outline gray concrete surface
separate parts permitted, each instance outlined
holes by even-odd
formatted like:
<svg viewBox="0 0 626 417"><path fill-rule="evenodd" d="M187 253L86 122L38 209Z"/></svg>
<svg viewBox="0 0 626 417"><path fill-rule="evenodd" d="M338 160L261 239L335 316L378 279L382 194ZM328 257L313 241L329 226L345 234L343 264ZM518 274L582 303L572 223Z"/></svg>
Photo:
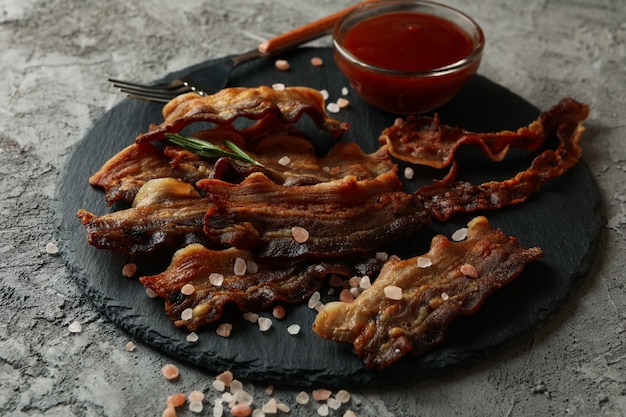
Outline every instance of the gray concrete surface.
<svg viewBox="0 0 626 417"><path fill-rule="evenodd" d="M175 384L164 381L160 368L171 359L137 341L133 353L123 349L130 337L106 320L79 291L59 256L49 256L44 247L53 240L54 184L67 156L95 120L123 98L103 81L107 75L148 80L203 59L252 48L261 40L352 3L346 0L194 0L184 1L0 0L0 287L0 416L161 416L168 394L199 389L208 392L207 403L199 415L183 407L178 410L178 416L211 415L212 376L180 363L181 377ZM544 109L567 95L589 104L592 109L584 139L584 156L600 186L606 220L600 252L587 279L564 310L525 343L473 366L445 377L395 388L353 390L350 403L329 415L342 415L348 407L360 416L626 416L626 343L624 329L626 314L625 260L626 186L626 10L623 0L534 0L513 2L501 0L447 0L477 18L487 34L488 46L480 72ZM299 390L277 389L271 395L293 406L289 415L315 416L319 404L295 405L294 398ZM243 383L254 394L257 407L270 398L263 386ZM82 332L72 335L67 328L74 320L82 323Z"/></svg>

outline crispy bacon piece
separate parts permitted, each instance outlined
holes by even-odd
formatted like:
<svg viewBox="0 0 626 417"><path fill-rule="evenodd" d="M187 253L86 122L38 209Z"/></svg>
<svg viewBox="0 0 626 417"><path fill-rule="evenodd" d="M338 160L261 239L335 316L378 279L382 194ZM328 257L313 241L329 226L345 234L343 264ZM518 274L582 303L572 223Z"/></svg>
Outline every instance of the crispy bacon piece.
<svg viewBox="0 0 626 417"><path fill-rule="evenodd" d="M209 199L202 197L192 185L170 178L150 180L141 188L135 199L131 208L97 216L84 210L79 210L77 215L80 219L87 234L87 242L96 247L131 254L152 252L156 247L167 246L175 247L194 242L208 242L202 231L203 217L210 203Z"/></svg>
<svg viewBox="0 0 626 417"><path fill-rule="evenodd" d="M554 127L560 143L556 150L547 150L538 155L527 170L520 172L512 178L501 182L492 181L478 185L460 181L454 182L439 182L421 188L416 191L415 195L419 202L440 221L447 221L454 213L482 210L492 210L523 202L542 187L550 180L561 175L577 164L582 154L582 150L579 144L580 137L584 131L584 127L578 118L565 119L558 127Z"/></svg>
<svg viewBox="0 0 626 417"><path fill-rule="evenodd" d="M416 205L413 196L399 190L402 184L394 171L388 171L371 180L358 181L355 177L346 177L342 179L310 186L298 186L286 187L277 185L260 173L253 174L240 184L230 184L214 180L203 180L196 185L208 194L213 204L206 212L204 230L206 235L220 244L251 251L261 258L288 259L325 259L365 253L410 234L430 220L430 214ZM307 240L300 242L291 234L294 227L304 228L310 234Z"/></svg>
<svg viewBox="0 0 626 417"><path fill-rule="evenodd" d="M260 121L269 119L276 123L291 124L300 119L303 114L307 114L319 128L329 131L333 136L338 136L347 129L347 124L333 119L326 114L324 100L320 92L314 89L306 87L290 87L280 91L264 86L254 88L244 88L240 87L226 88L215 94L207 96L200 96L194 93L189 93L178 96L165 105L162 112L164 119L160 125L151 126L150 131L139 135L136 139L138 143L155 140L164 139L166 133L174 133L179 132L186 126L195 122L209 122L223 125L230 124L236 119L242 117ZM263 129L267 128L264 123Z"/></svg>
<svg viewBox="0 0 626 417"><path fill-rule="evenodd" d="M353 344L356 352L370 368L381 370L410 352L419 355L441 343L450 324L454 318L476 312L488 296L517 277L526 265L542 256L542 251L538 248L525 249L513 238L496 229L491 228L486 218L478 217L470 221L467 240L453 243L441 235L434 237L430 250L421 257L433 263L428 267L419 267L418 258L403 260L392 258L385 264L373 284L351 303L337 302L327 303L314 322L312 330L322 338ZM393 286L402 289L401 300L391 299L384 292Z"/></svg>
<svg viewBox="0 0 626 417"><path fill-rule="evenodd" d="M433 118L424 116L416 117L410 117L404 122L399 122L384 130L379 138L380 143L387 144L390 153L395 157L406 162L440 168L450 165L454 159L456 150L463 144L475 144L491 159L495 161L501 161L507 154L511 147L532 151L537 149L546 139L554 135L558 128L563 124L580 123L588 116L589 110L588 106L571 99L564 99L552 108L542 113L538 119L514 132L510 131L503 131L496 133L474 133L461 129L440 124L438 114Z"/></svg>
<svg viewBox="0 0 626 417"><path fill-rule="evenodd" d="M210 250L199 244L193 244L176 251L169 267L161 274L141 277L140 281L165 299L165 310L176 326L183 326L192 331L221 318L224 306L228 303L234 303L243 312L261 311L276 302L297 303L306 299L323 285L325 277L331 274L349 276L355 273L355 268L343 260L336 263L311 263L302 264L292 263L266 264L255 259L249 252L231 248L219 251ZM249 265L244 272L235 273L237 259ZM182 295L181 290L185 284L193 285L194 291L188 295ZM192 309L193 313L190 319L181 318L185 309ZM210 274L217 274L212 279Z"/></svg>
<svg viewBox="0 0 626 417"><path fill-rule="evenodd" d="M131 202L140 188L147 181L151 179L176 176L169 164L169 159L164 155L162 150L149 143L138 144L134 143L119 152L111 158L95 173L90 177L89 182L92 186L104 188L105 192L105 199L109 205L116 201L121 200Z"/></svg>

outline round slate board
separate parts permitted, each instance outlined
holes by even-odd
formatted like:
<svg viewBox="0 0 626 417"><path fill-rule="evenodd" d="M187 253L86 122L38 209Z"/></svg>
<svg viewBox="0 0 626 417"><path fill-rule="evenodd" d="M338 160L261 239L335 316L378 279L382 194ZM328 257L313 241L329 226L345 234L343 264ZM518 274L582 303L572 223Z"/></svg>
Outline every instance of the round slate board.
<svg viewBox="0 0 626 417"><path fill-rule="evenodd" d="M195 366L213 372L229 369L239 378L264 383L305 387L317 386L334 387L374 386L405 382L439 374L481 359L510 346L535 330L563 305L588 271L596 251L601 222L599 195L594 179L583 161L521 205L485 214L493 225L516 237L526 246L541 246L546 256L528 267L512 284L492 295L477 314L457 319L450 328L445 343L421 357L406 357L382 372L369 371L347 345L319 339L310 329L316 313L303 304L288 307L286 319L276 320L269 331L261 332L256 325L244 321L237 311L226 311L226 319L235 325L230 339L215 335L216 325L198 331L200 341L194 344L186 342L187 332L174 326L165 315L162 300L148 298L142 285L136 280L121 276L122 265L132 261L139 265L138 275L159 273L167 266L169 253L132 257L95 249L86 243L85 232L75 214L81 207L100 215L112 210L105 205L102 191L89 187L87 180L107 159L132 142L136 135L162 120L161 105L125 99L96 122L68 159L57 185L57 209L58 241L67 266L88 297L107 317L134 337ZM475 76L453 101L438 110L443 123L481 132L518 128L535 119L540 111L513 93L481 76ZM254 86L281 82L289 86L304 85L328 90L331 101L337 99L348 83L335 66L330 49L305 48L288 55L291 71L277 71L270 60L260 60L235 69L230 86ZM340 140L357 142L368 153L378 148L377 138L382 129L392 124L396 116L380 112L363 102L350 90L350 106L335 116L350 123L350 129ZM512 151L504 163L492 163L472 147L459 153L463 178L478 182L508 178L528 166L534 155L519 151ZM437 232L449 236L472 217L464 214L445 224L435 223L426 226L415 236L388 250L403 256L415 256L427 251L432 238ZM309 126L310 121L303 120L301 127L308 130L320 154L332 147L333 140ZM444 173L420 169L415 180L406 182L407 191L411 191ZM285 330L292 323L299 323L303 330L295 337ZM311 67L309 59L318 55L326 61L323 67ZM546 145L555 147L555 140Z"/></svg>

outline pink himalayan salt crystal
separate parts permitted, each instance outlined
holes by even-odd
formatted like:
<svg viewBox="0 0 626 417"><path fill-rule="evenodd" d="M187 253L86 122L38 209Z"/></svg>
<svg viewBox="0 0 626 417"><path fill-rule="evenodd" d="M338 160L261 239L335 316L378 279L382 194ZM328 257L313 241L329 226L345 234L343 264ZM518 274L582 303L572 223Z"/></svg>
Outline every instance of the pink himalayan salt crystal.
<svg viewBox="0 0 626 417"><path fill-rule="evenodd" d="M162 374L166 380L170 381L174 381L178 379L179 375L179 371L178 367L172 364L167 364L163 366L161 370Z"/></svg>
<svg viewBox="0 0 626 417"><path fill-rule="evenodd" d="M314 400L319 401L324 401L328 399L332 394L333 393L329 390L320 388L321 389L316 389L312 391L312 396Z"/></svg>
<svg viewBox="0 0 626 417"><path fill-rule="evenodd" d="M239 403L230 408L230 414L236 417L247 417L251 415L252 411L251 407L247 404Z"/></svg>
<svg viewBox="0 0 626 417"><path fill-rule="evenodd" d="M217 286L221 286L222 285L224 280L224 276L223 274L215 273L211 273L209 276L209 281L211 284L212 285Z"/></svg>
<svg viewBox="0 0 626 417"><path fill-rule="evenodd" d="M295 226L291 228L291 233L295 241L299 243L303 243L307 241L309 238L309 233L306 229L299 226Z"/></svg>
<svg viewBox="0 0 626 417"><path fill-rule="evenodd" d="M275 61L275 67L280 70L282 71L286 71L290 69L290 64L287 60L281 59L279 59Z"/></svg>
<svg viewBox="0 0 626 417"><path fill-rule="evenodd" d="M125 265L124 265L122 269L122 275L125 277L130 278L134 276L137 270L137 265L133 263L129 263Z"/></svg>
<svg viewBox="0 0 626 417"><path fill-rule="evenodd" d="M246 273L247 267L247 263L245 259L241 258L237 258L235 261L233 271L236 276L242 276Z"/></svg>
<svg viewBox="0 0 626 417"><path fill-rule="evenodd" d="M476 268L472 265L468 264L463 264L459 269L460 272L464 275L473 278L478 278L479 274Z"/></svg>
<svg viewBox="0 0 626 417"><path fill-rule="evenodd" d="M232 372L227 370L223 372L215 377L216 380L224 382L224 383L226 387L230 387L231 384L234 379Z"/></svg>
<svg viewBox="0 0 626 417"><path fill-rule="evenodd" d="M173 405L167 405L167 406L163 412L162 415L162 417L177 417L177 414Z"/></svg>
<svg viewBox="0 0 626 417"><path fill-rule="evenodd" d="M195 287L191 284L185 284L181 289L181 293L184 295L190 295L194 293L195 291Z"/></svg>
<svg viewBox="0 0 626 417"><path fill-rule="evenodd" d="M232 331L233 325L230 323L221 323L216 330L216 334L217 334L222 337L226 337L225 338L229 337Z"/></svg>
<svg viewBox="0 0 626 417"><path fill-rule="evenodd" d="M344 98L338 98L336 102L337 106L341 109L345 108L349 106L350 102L348 99Z"/></svg>
<svg viewBox="0 0 626 417"><path fill-rule="evenodd" d="M286 314L286 311L284 307L279 305L277 306L275 306L272 311L272 314L275 318L280 319L284 318Z"/></svg>
<svg viewBox="0 0 626 417"><path fill-rule="evenodd" d="M319 67L323 65L324 63L323 59L319 57L312 57L310 61L311 65L315 67Z"/></svg>
<svg viewBox="0 0 626 417"><path fill-rule="evenodd" d="M384 293L387 298L393 300L401 300L402 298L402 289L399 287L393 285L389 285L384 288Z"/></svg>
<svg viewBox="0 0 626 417"><path fill-rule="evenodd" d="M166 399L166 404L174 407L178 407L182 406L185 402L186 401L186 397L184 393L176 393L168 396L167 401Z"/></svg>

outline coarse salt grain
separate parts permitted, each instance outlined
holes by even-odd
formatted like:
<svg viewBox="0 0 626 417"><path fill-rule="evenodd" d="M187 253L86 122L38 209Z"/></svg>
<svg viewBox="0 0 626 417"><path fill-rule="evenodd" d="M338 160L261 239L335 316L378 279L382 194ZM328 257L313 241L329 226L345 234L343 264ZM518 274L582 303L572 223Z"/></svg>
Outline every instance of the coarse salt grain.
<svg viewBox="0 0 626 417"><path fill-rule="evenodd" d="M402 298L402 290L399 286L389 285L384 288L384 293L387 298L393 300L401 300Z"/></svg>
<svg viewBox="0 0 626 417"><path fill-rule="evenodd" d="M350 401L351 396L349 392L345 390L339 390L335 396L335 398L341 402L342 403L346 403Z"/></svg>
<svg viewBox="0 0 626 417"><path fill-rule="evenodd" d="M331 113L338 113L340 110L340 108L338 104L334 102L330 102L332 103L328 103L326 107L326 110Z"/></svg>
<svg viewBox="0 0 626 417"><path fill-rule="evenodd" d="M186 401L186 397L184 393L176 393L168 396L166 400L166 404L174 407L178 407L182 406L185 402Z"/></svg>
<svg viewBox="0 0 626 417"><path fill-rule="evenodd" d="M376 255L376 259L380 261L387 261L389 257L387 253L385 252L377 252Z"/></svg>
<svg viewBox="0 0 626 417"><path fill-rule="evenodd" d="M466 239L468 234L468 228L460 228L452 234L452 240L457 242L462 241Z"/></svg>
<svg viewBox="0 0 626 417"><path fill-rule="evenodd" d="M224 381L218 380L217 379L212 382L212 387L216 390L220 392L223 392L225 389L225 385Z"/></svg>
<svg viewBox="0 0 626 417"><path fill-rule="evenodd" d="M161 370L162 374L166 380L171 381L177 380L179 376L179 371L178 367L172 364L167 364L163 366Z"/></svg>
<svg viewBox="0 0 626 417"><path fill-rule="evenodd" d="M224 382L224 383L226 387L230 387L231 384L234 379L232 372L228 370L225 371L216 376L216 380Z"/></svg>
<svg viewBox="0 0 626 417"><path fill-rule="evenodd" d="M307 304L309 308L314 309L321 298L321 294L317 291L315 291L310 297Z"/></svg>
<svg viewBox="0 0 626 417"><path fill-rule="evenodd" d="M272 83L272 88L277 91L281 91L285 90L286 87L285 84L281 83L274 83L273 85Z"/></svg>
<svg viewBox="0 0 626 417"><path fill-rule="evenodd" d="M293 325L288 326L287 331L290 335L298 335L301 329L300 325L296 324L291 324Z"/></svg>
<svg viewBox="0 0 626 417"><path fill-rule="evenodd" d="M310 398L307 392L303 391L302 391L298 393L295 398L296 403L301 404L303 405L308 403Z"/></svg>
<svg viewBox="0 0 626 417"><path fill-rule="evenodd" d="M323 89L321 90L319 90L319 91L325 101L326 100L329 98L329 92L327 90Z"/></svg>
<svg viewBox="0 0 626 417"><path fill-rule="evenodd" d="M274 386L273 385L269 385L264 389L265 394L269 395L273 395L272 394L274 390Z"/></svg>
<svg viewBox="0 0 626 417"><path fill-rule="evenodd" d="M339 297L339 301L348 303L354 301L354 297L351 293L349 289L343 289L340 293Z"/></svg>
<svg viewBox="0 0 626 417"><path fill-rule="evenodd" d="M247 312L243 314L243 318L248 321L252 323L256 323L259 317L259 315L255 313L251 312Z"/></svg>
<svg viewBox="0 0 626 417"><path fill-rule="evenodd" d="M181 289L181 293L184 295L190 295L194 293L195 289L195 287L191 284L185 284Z"/></svg>
<svg viewBox="0 0 626 417"><path fill-rule="evenodd" d="M259 271L259 267L257 263L252 260L248 260L246 263L247 268L247 272L254 274L258 272Z"/></svg>
<svg viewBox="0 0 626 417"><path fill-rule="evenodd" d="M130 278L134 276L137 270L137 265L133 263L128 263L123 266L122 271L122 275L125 277Z"/></svg>
<svg viewBox="0 0 626 417"><path fill-rule="evenodd" d="M214 286L218 286L218 287L222 285L224 280L224 275L219 273L211 273L209 276L209 282Z"/></svg>
<svg viewBox="0 0 626 417"><path fill-rule="evenodd" d="M319 57L314 57L312 58L311 58L310 62L312 66L317 67L322 66L324 63L323 59Z"/></svg>
<svg viewBox="0 0 626 417"><path fill-rule="evenodd" d="M266 415L262 410L257 408L253 410L251 416L254 417L266 417Z"/></svg>
<svg viewBox="0 0 626 417"><path fill-rule="evenodd" d="M156 298L158 295L155 291L148 287L147 286L145 291L147 296L152 299Z"/></svg>
<svg viewBox="0 0 626 417"><path fill-rule="evenodd" d="M250 406L246 404L238 403L240 404L236 404L231 407L230 412L233 416L238 417L245 417L249 416L252 412L252 410Z"/></svg>
<svg viewBox="0 0 626 417"><path fill-rule="evenodd" d="M327 404L329 408L333 410L337 410L341 407L342 403L338 400L336 398L332 398L332 397L327 400Z"/></svg>
<svg viewBox="0 0 626 417"><path fill-rule="evenodd" d="M344 96L349 94L349 89L346 87L342 87L341 92L342 96L343 94Z"/></svg>
<svg viewBox="0 0 626 417"><path fill-rule="evenodd" d="M221 402L217 402L214 404L213 411L213 417L222 417L223 415L224 408L222 403Z"/></svg>
<svg viewBox="0 0 626 417"><path fill-rule="evenodd" d="M320 388L321 389L316 389L312 391L312 396L315 401L326 401L332 395L331 391L326 389Z"/></svg>
<svg viewBox="0 0 626 417"><path fill-rule="evenodd" d="M232 394L236 394L239 391L243 389L243 384L240 380L234 379L233 379L230 385L230 390Z"/></svg>
<svg viewBox="0 0 626 417"><path fill-rule="evenodd" d="M275 61L275 67L280 70L283 71L289 70L290 69L290 65L288 61L283 59L279 59Z"/></svg>
<svg viewBox="0 0 626 417"><path fill-rule="evenodd" d="M273 323L272 320L266 317L259 317L258 322L258 324L260 331L264 332L270 329L271 328Z"/></svg>
<svg viewBox="0 0 626 417"><path fill-rule="evenodd" d="M135 344L131 341L130 341L126 343L124 347L126 351L131 352L133 352L136 348Z"/></svg>
<svg viewBox="0 0 626 417"><path fill-rule="evenodd" d="M190 308L188 308L184 310L183 311L181 314L181 320L186 321L191 320L193 317L193 310Z"/></svg>
<svg viewBox="0 0 626 417"><path fill-rule="evenodd" d="M346 411L343 415L343 417L357 417L354 411L350 410L346 410Z"/></svg>
<svg viewBox="0 0 626 417"><path fill-rule="evenodd" d="M80 333L82 330L82 325L77 321L73 321L68 327L69 332L72 333Z"/></svg>
<svg viewBox="0 0 626 417"><path fill-rule="evenodd" d="M55 255L58 254L59 250L58 246L54 243L50 242L51 243L47 243L45 249L47 253L51 255Z"/></svg>
<svg viewBox="0 0 626 417"><path fill-rule="evenodd" d="M221 323L216 330L216 334L217 334L222 337L226 338L230 336L233 326L231 323Z"/></svg>
<svg viewBox="0 0 626 417"><path fill-rule="evenodd" d="M194 413L201 413L204 407L202 402L193 401L189 403L189 410Z"/></svg>
<svg viewBox="0 0 626 417"><path fill-rule="evenodd" d="M242 276L246 273L247 267L247 263L245 259L241 258L237 258L235 261L233 271L236 276Z"/></svg>
<svg viewBox="0 0 626 417"><path fill-rule="evenodd" d="M191 343L195 343L199 341L199 336L194 332L190 332L186 337L187 342Z"/></svg>
<svg viewBox="0 0 626 417"><path fill-rule="evenodd" d="M417 264L419 268L427 268L431 266L432 266L432 261L430 258L424 257L419 256L417 259Z"/></svg>
<svg viewBox="0 0 626 417"><path fill-rule="evenodd" d="M414 177L415 172L413 168L411 167L405 167L404 172L404 177L409 180L413 179Z"/></svg>
<svg viewBox="0 0 626 417"><path fill-rule="evenodd" d="M329 415L329 408L327 404L321 404L318 408L317 412L319 416L325 417Z"/></svg>
<svg viewBox="0 0 626 417"><path fill-rule="evenodd" d="M352 297L357 298L361 293L361 289L358 287L353 287L349 289L349 291L352 296Z"/></svg>
<svg viewBox="0 0 626 417"><path fill-rule="evenodd" d="M265 413L272 414L276 414L278 410L277 406L277 402L275 398L270 398L266 403L262 405L261 410Z"/></svg>
<svg viewBox="0 0 626 417"><path fill-rule="evenodd" d="M359 288L364 290L370 288L371 286L371 281L369 276L366 275L362 277L359 283Z"/></svg>
<svg viewBox="0 0 626 417"><path fill-rule="evenodd" d="M309 239L309 233L306 229L299 226L295 226L291 228L291 232L292 236L296 242L300 243L304 243L305 242Z"/></svg>
<svg viewBox="0 0 626 417"><path fill-rule="evenodd" d="M459 269L459 270L462 274L471 278L478 278L479 274L477 270L473 265L469 264L463 264Z"/></svg>
<svg viewBox="0 0 626 417"><path fill-rule="evenodd" d="M162 414L162 417L177 417L177 414L174 407L175 406L169 405L168 404Z"/></svg>
<svg viewBox="0 0 626 417"><path fill-rule="evenodd" d="M349 279L349 286L352 287L356 287L359 285L361 281L361 277L357 276L354 276Z"/></svg>
<svg viewBox="0 0 626 417"><path fill-rule="evenodd" d="M445 301L449 299L449 295L445 292L444 291L441 295L442 301L443 299Z"/></svg>
<svg viewBox="0 0 626 417"><path fill-rule="evenodd" d="M286 166L290 164L291 162L291 160L289 156L282 156L278 161L278 163L282 166Z"/></svg>
<svg viewBox="0 0 626 417"><path fill-rule="evenodd" d="M342 98L338 98L336 102L337 106L341 109L343 109L349 106L350 102L348 99Z"/></svg>
<svg viewBox="0 0 626 417"><path fill-rule="evenodd" d="M280 319L284 318L286 314L286 311L284 307L279 305L280 306L275 306L272 311L272 314L275 318Z"/></svg>
<svg viewBox="0 0 626 417"><path fill-rule="evenodd" d="M282 412L283 413L288 413L290 412L290 408L287 404L280 402L277 405L278 411Z"/></svg>
<svg viewBox="0 0 626 417"><path fill-rule="evenodd" d="M243 389L240 389L242 390L237 391L234 398L236 402L245 404L250 405L252 404L253 400L253 396L248 392Z"/></svg>

